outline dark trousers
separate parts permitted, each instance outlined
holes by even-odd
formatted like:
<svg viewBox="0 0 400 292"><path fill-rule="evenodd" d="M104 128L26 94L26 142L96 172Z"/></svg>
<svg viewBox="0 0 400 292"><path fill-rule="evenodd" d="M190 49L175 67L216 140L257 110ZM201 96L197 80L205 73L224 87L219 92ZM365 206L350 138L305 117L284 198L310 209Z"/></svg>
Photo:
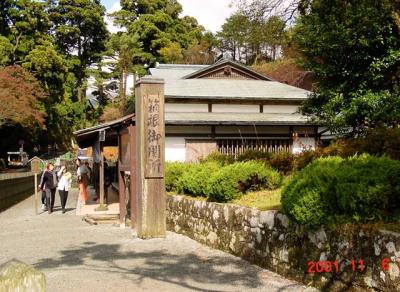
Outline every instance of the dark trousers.
<svg viewBox="0 0 400 292"><path fill-rule="evenodd" d="M47 192L43 191L41 193L41 201L44 206L46 203L46 193Z"/></svg>
<svg viewBox="0 0 400 292"><path fill-rule="evenodd" d="M55 188L53 189L47 189L45 190L46 194L46 205L49 213L51 213L53 210L55 198L56 189Z"/></svg>
<svg viewBox="0 0 400 292"><path fill-rule="evenodd" d="M63 190L59 190L60 199L62 210L65 210L65 208L68 196L68 191Z"/></svg>

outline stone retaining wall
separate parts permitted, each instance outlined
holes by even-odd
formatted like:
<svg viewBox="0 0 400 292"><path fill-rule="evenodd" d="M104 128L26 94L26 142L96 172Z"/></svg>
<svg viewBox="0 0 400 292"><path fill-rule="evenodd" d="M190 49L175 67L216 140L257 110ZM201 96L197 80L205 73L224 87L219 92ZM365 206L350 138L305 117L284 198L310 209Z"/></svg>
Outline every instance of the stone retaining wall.
<svg viewBox="0 0 400 292"><path fill-rule="evenodd" d="M221 204L188 199L178 196L167 196L167 228L171 231L185 235L211 247L226 251L266 268L288 277L326 290L337 291L349 286L355 286L361 289L370 288L387 291L400 291L400 234L387 231L380 231L373 227L357 226L346 226L335 231L330 231L322 229L314 232L306 231L301 227L291 222L285 215L275 211L262 211L229 204ZM314 273L307 273L310 266L310 261L323 262L314 267ZM331 266L334 272L321 272L321 268L329 270ZM336 273L336 265L340 271Z"/></svg>
<svg viewBox="0 0 400 292"><path fill-rule="evenodd" d="M30 196L34 194L34 178L33 173L23 173L1 174L0 177L0 212L14 205ZM38 176L38 183L40 178Z"/></svg>

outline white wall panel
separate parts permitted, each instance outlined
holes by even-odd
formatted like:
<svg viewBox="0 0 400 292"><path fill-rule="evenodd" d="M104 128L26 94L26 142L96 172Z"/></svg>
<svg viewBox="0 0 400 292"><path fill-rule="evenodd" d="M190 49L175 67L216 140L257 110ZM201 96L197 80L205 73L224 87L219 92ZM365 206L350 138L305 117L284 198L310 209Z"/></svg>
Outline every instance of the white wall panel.
<svg viewBox="0 0 400 292"><path fill-rule="evenodd" d="M299 107L295 105L263 105L263 112L266 113L295 113L297 112Z"/></svg>
<svg viewBox="0 0 400 292"><path fill-rule="evenodd" d="M165 148L165 153L166 161L179 161L184 162L185 160L185 140L184 138L172 137L166 137L165 144L166 150Z"/></svg>
<svg viewBox="0 0 400 292"><path fill-rule="evenodd" d="M182 103L166 103L165 106L165 112L208 112L208 104L200 104Z"/></svg>
<svg viewBox="0 0 400 292"><path fill-rule="evenodd" d="M213 104L212 107L212 112L219 113L259 113L260 111L260 106L258 105L252 105L232 104Z"/></svg>

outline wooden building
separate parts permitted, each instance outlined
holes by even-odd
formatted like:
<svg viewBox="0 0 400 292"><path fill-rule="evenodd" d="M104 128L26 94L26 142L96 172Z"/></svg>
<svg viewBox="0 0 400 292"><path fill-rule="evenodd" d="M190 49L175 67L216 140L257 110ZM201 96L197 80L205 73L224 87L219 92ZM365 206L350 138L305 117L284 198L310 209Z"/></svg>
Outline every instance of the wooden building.
<svg viewBox="0 0 400 292"><path fill-rule="evenodd" d="M150 74L154 76L165 80L166 161L195 161L211 152L216 151L236 156L246 150L251 149L271 152L282 151L298 152L315 147L318 134L318 127L309 122L306 117L301 115L298 111L300 105L308 96L311 92L275 81L241 64L228 60L222 60L212 65L186 65L162 64L150 69Z"/></svg>

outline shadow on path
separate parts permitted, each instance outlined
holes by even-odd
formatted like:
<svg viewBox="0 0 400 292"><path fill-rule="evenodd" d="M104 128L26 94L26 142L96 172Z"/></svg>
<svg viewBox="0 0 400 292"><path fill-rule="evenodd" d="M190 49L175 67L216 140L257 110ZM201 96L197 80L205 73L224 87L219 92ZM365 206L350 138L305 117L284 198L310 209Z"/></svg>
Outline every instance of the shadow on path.
<svg viewBox="0 0 400 292"><path fill-rule="evenodd" d="M202 257L193 253L189 253L181 255L172 254L165 250L138 252L131 251L125 252L120 250L121 246L118 244L96 244L92 242L85 242L83 246L60 251L61 255L58 259L50 258L44 259L35 264L35 268L42 269L51 269L64 267L70 269L75 267L79 270L87 270L87 269L109 273L117 273L123 277L131 280L136 284L140 284L144 279L149 278L178 285L196 291L213 291L209 289L205 290L200 288L202 283L224 285L237 285L250 288L256 288L264 285L263 284L257 274L258 270L250 266L250 272L247 265L243 266L243 261L234 259L228 259L222 256ZM229 268L225 267L229 264Z"/></svg>

